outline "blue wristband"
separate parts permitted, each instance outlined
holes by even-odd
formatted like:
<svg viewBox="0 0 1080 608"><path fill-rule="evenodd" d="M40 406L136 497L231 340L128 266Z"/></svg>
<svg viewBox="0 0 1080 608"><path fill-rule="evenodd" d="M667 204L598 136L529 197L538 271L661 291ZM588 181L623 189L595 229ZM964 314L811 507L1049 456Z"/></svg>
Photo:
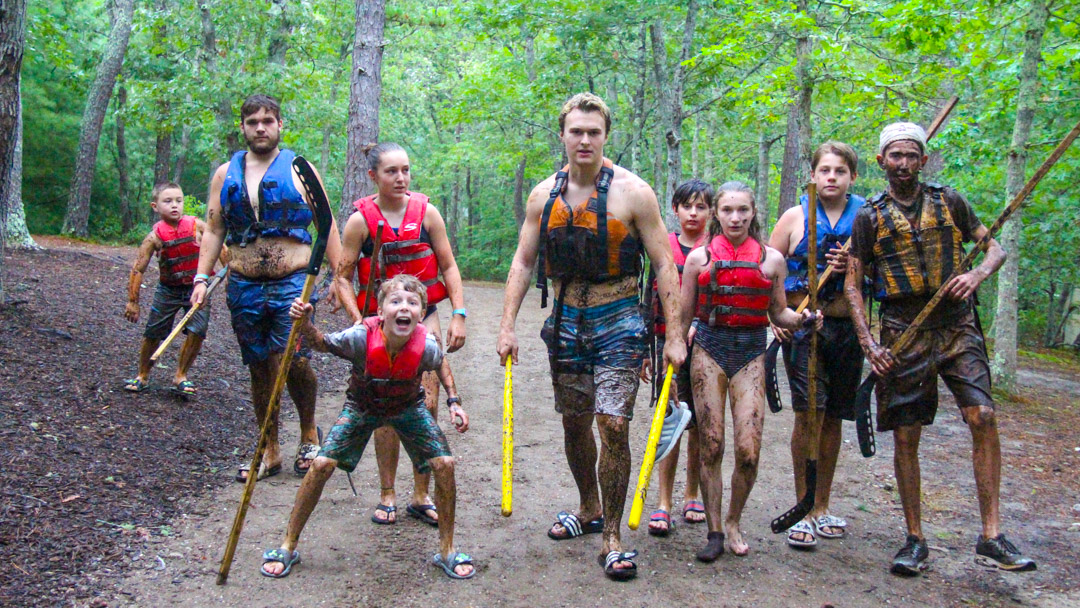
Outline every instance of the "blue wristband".
<svg viewBox="0 0 1080 608"><path fill-rule="evenodd" d="M463 317L463 318L467 318L467 312L465 308L460 308L458 309L454 309L452 312L452 316L455 315L459 315Z"/></svg>

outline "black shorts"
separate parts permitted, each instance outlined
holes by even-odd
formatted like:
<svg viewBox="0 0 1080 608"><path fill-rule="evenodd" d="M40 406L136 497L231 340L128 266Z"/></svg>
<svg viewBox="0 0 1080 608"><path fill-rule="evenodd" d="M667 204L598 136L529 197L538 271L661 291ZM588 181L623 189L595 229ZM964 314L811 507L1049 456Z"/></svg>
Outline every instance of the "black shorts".
<svg viewBox="0 0 1080 608"><path fill-rule="evenodd" d="M818 332L817 365L818 376L817 389L818 408L824 407L826 416L831 418L853 421L855 417L854 399L861 380L864 358L852 320L847 317L825 317L822 330ZM801 339L782 343L783 357L791 392L792 409L796 411L807 411L809 407L808 398L808 370L811 339L809 334Z"/></svg>
<svg viewBox="0 0 1080 608"><path fill-rule="evenodd" d="M153 340L164 340L171 332L176 314L181 310L187 311L191 308L190 297L193 290L193 285L172 286L159 283L155 293L144 333L145 338ZM193 315L184 329L184 333L192 333L205 339L207 333L209 318L209 302L207 305Z"/></svg>
<svg viewBox="0 0 1080 608"><path fill-rule="evenodd" d="M889 376L878 381L876 386L878 431L887 431L916 424L929 425L933 423L938 403L937 376L941 376L961 408L976 406L994 407L991 391L990 372L983 335L976 325L974 313L969 310L952 325L918 331L915 338L906 349L897 355L895 369ZM881 332L881 344L887 347L898 339L903 330L883 325Z"/></svg>

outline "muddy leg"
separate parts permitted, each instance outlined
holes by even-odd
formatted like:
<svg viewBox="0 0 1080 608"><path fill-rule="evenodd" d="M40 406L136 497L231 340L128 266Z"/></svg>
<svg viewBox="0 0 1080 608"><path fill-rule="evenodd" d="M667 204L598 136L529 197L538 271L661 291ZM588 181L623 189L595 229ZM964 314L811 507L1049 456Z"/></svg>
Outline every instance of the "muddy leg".
<svg viewBox="0 0 1080 608"><path fill-rule="evenodd" d="M577 515L583 523L593 520L602 514L596 469L598 456L592 426L594 416L590 414L562 417L564 432L564 448L568 464L578 489L580 501ZM553 530L557 536L563 534L563 527L557 524Z"/></svg>
<svg viewBox="0 0 1080 608"><path fill-rule="evenodd" d="M454 552L453 536L456 513L456 497L455 462L452 456L434 458L429 461L432 468L432 473L435 478L435 503L440 516L438 520L438 525L440 541L440 553L444 558ZM473 565L461 564L454 569L459 576L466 576L473 571Z"/></svg>
<svg viewBox="0 0 1080 608"><path fill-rule="evenodd" d="M147 380L152 367L150 358L161 342L161 340L148 338L144 338L141 344L139 356L138 371L137 378L144 381Z"/></svg>
<svg viewBox="0 0 1080 608"><path fill-rule="evenodd" d="M740 556L747 555L749 548L742 536L740 526L742 512L749 494L756 480L763 429L765 404L764 357L759 356L738 372L732 380L730 394L733 422L733 430L735 445L735 465L732 476L731 498L724 526L727 542L734 554Z"/></svg>
<svg viewBox="0 0 1080 608"><path fill-rule="evenodd" d="M315 421L315 409L318 384L316 375L310 365L309 359L294 355L286 379L286 386L289 394L296 406L300 422L300 443L319 444Z"/></svg>
<svg viewBox="0 0 1080 608"><path fill-rule="evenodd" d="M326 483L332 475L337 464L336 460L318 456L313 463L309 472L304 478L298 491L290 517L287 529L281 548L290 552L295 550L300 535L310 515L317 504ZM276 575L281 573L284 569L284 565L280 562L268 562L262 567L267 573Z"/></svg>
<svg viewBox="0 0 1080 608"><path fill-rule="evenodd" d="M723 478L721 469L724 447L725 406L728 384L726 376L718 364L702 349L694 349L691 364L691 380L698 423L700 462L700 483L707 525L710 533L720 532L722 519Z"/></svg>
<svg viewBox="0 0 1080 608"><path fill-rule="evenodd" d="M375 452L380 483L380 504L390 507L395 506L396 498L394 487L399 456L400 444L396 431L391 426L383 426L374 431ZM396 521L396 513L386 513L382 511L375 511L374 517L389 521Z"/></svg>
<svg viewBox="0 0 1080 608"><path fill-rule="evenodd" d="M173 383L174 385L187 380L187 375L190 369L201 349L204 338L196 334L192 333L188 334L178 356L178 364Z"/></svg>
<svg viewBox="0 0 1080 608"><path fill-rule="evenodd" d="M422 377L422 384L425 391L425 404L432 416L436 421L439 408L439 395L440 383L436 373L430 371L424 373ZM417 505L433 504L429 492L431 473L421 473L413 467L414 483L412 504ZM426 329L435 336L441 348L443 344L438 314L432 313L422 321ZM426 514L434 519L439 520L439 515L436 510L426 510ZM450 367L448 360L444 357L442 364L443 370L449 372ZM394 464L396 468L397 463L396 458Z"/></svg>
<svg viewBox="0 0 1080 608"><path fill-rule="evenodd" d="M894 469L905 518L908 534L922 539L921 520L921 476L918 452L921 433L921 423L908 426L898 427L894 432Z"/></svg>
<svg viewBox="0 0 1080 608"><path fill-rule="evenodd" d="M824 416L822 421L817 472L817 479L815 495L815 504L811 516L816 517L828 514L830 502L832 485L842 439L841 429L842 425L841 419ZM826 528L826 532L841 533L843 529L830 529Z"/></svg>
<svg viewBox="0 0 1080 608"><path fill-rule="evenodd" d="M701 468L700 455L700 444L698 427L687 430L687 451L686 462L687 470L686 485L684 495L684 503L697 500L700 492L700 472ZM700 521L704 520L704 514L694 512L686 514L690 521Z"/></svg>
<svg viewBox="0 0 1080 608"><path fill-rule="evenodd" d="M973 444L973 462L984 538L994 538L1000 534L1000 523L999 502L1001 455L999 438L994 410L990 407L981 406L964 408L964 416L972 432Z"/></svg>
<svg viewBox="0 0 1080 608"><path fill-rule="evenodd" d="M599 458L598 475L605 523L603 535L603 554L613 551L622 551L620 540L620 531L630 474L629 421L626 417L599 414L596 418L602 447ZM615 565L616 570L619 566L630 567L628 563L620 562Z"/></svg>
<svg viewBox="0 0 1080 608"><path fill-rule="evenodd" d="M257 432L262 426L266 417L270 396L280 360L280 355L272 354L265 360L253 363L249 367L251 375L251 388L252 400L256 421ZM275 416L267 422L268 434L268 439L263 458L263 466L269 468L280 464L282 460L279 443L279 430L278 417L275 412Z"/></svg>
<svg viewBox="0 0 1080 608"><path fill-rule="evenodd" d="M659 472L658 476L659 494L658 509L672 513L672 498L674 482L677 471L681 440L681 437L676 443L668 457L658 464ZM649 529L663 532L669 530L669 525L662 521L649 521Z"/></svg>

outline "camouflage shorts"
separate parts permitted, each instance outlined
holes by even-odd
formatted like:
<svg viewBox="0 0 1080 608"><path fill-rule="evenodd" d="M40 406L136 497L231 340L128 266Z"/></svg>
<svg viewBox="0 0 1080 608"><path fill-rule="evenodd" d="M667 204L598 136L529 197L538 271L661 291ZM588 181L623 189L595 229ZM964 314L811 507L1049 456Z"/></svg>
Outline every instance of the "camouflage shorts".
<svg viewBox="0 0 1080 608"><path fill-rule="evenodd" d="M322 444L319 455L337 461L337 467L351 473L359 462L372 433L381 426L391 426L397 433L416 470L422 473L430 472L430 459L451 455L445 435L427 408L421 402L394 416L382 416L361 412L347 403Z"/></svg>

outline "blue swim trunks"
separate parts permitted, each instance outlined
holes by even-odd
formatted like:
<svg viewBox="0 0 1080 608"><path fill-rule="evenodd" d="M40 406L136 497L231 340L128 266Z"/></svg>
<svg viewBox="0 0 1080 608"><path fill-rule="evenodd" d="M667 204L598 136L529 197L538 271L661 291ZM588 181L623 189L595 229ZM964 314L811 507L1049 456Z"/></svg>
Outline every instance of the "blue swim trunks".
<svg viewBox="0 0 1080 608"><path fill-rule="evenodd" d="M243 364L248 365L264 361L273 353L284 352L292 324L289 312L292 302L301 295L307 272L301 270L280 279L251 279L231 271L227 289L227 305L231 314L232 325L241 349ZM301 348L297 355L310 358L310 350ZM313 293L310 301L313 305L318 297Z"/></svg>
<svg viewBox="0 0 1080 608"><path fill-rule="evenodd" d="M451 455L447 439L421 398L415 405L394 416L380 416L360 411L347 404L322 444L319 456L330 458L337 461L337 467L351 473L358 463L374 430L382 426L389 426L396 431L416 470L422 473L430 472L430 459Z"/></svg>
<svg viewBox="0 0 1080 608"><path fill-rule="evenodd" d="M579 308L556 303L555 307L561 307L561 316L558 347L556 355L554 339L555 310L546 321L541 332L541 337L547 346L549 358L555 357L552 361L553 370L565 373L591 373L594 366L639 370L647 354L647 329L639 309L637 297L630 297L593 307Z"/></svg>

